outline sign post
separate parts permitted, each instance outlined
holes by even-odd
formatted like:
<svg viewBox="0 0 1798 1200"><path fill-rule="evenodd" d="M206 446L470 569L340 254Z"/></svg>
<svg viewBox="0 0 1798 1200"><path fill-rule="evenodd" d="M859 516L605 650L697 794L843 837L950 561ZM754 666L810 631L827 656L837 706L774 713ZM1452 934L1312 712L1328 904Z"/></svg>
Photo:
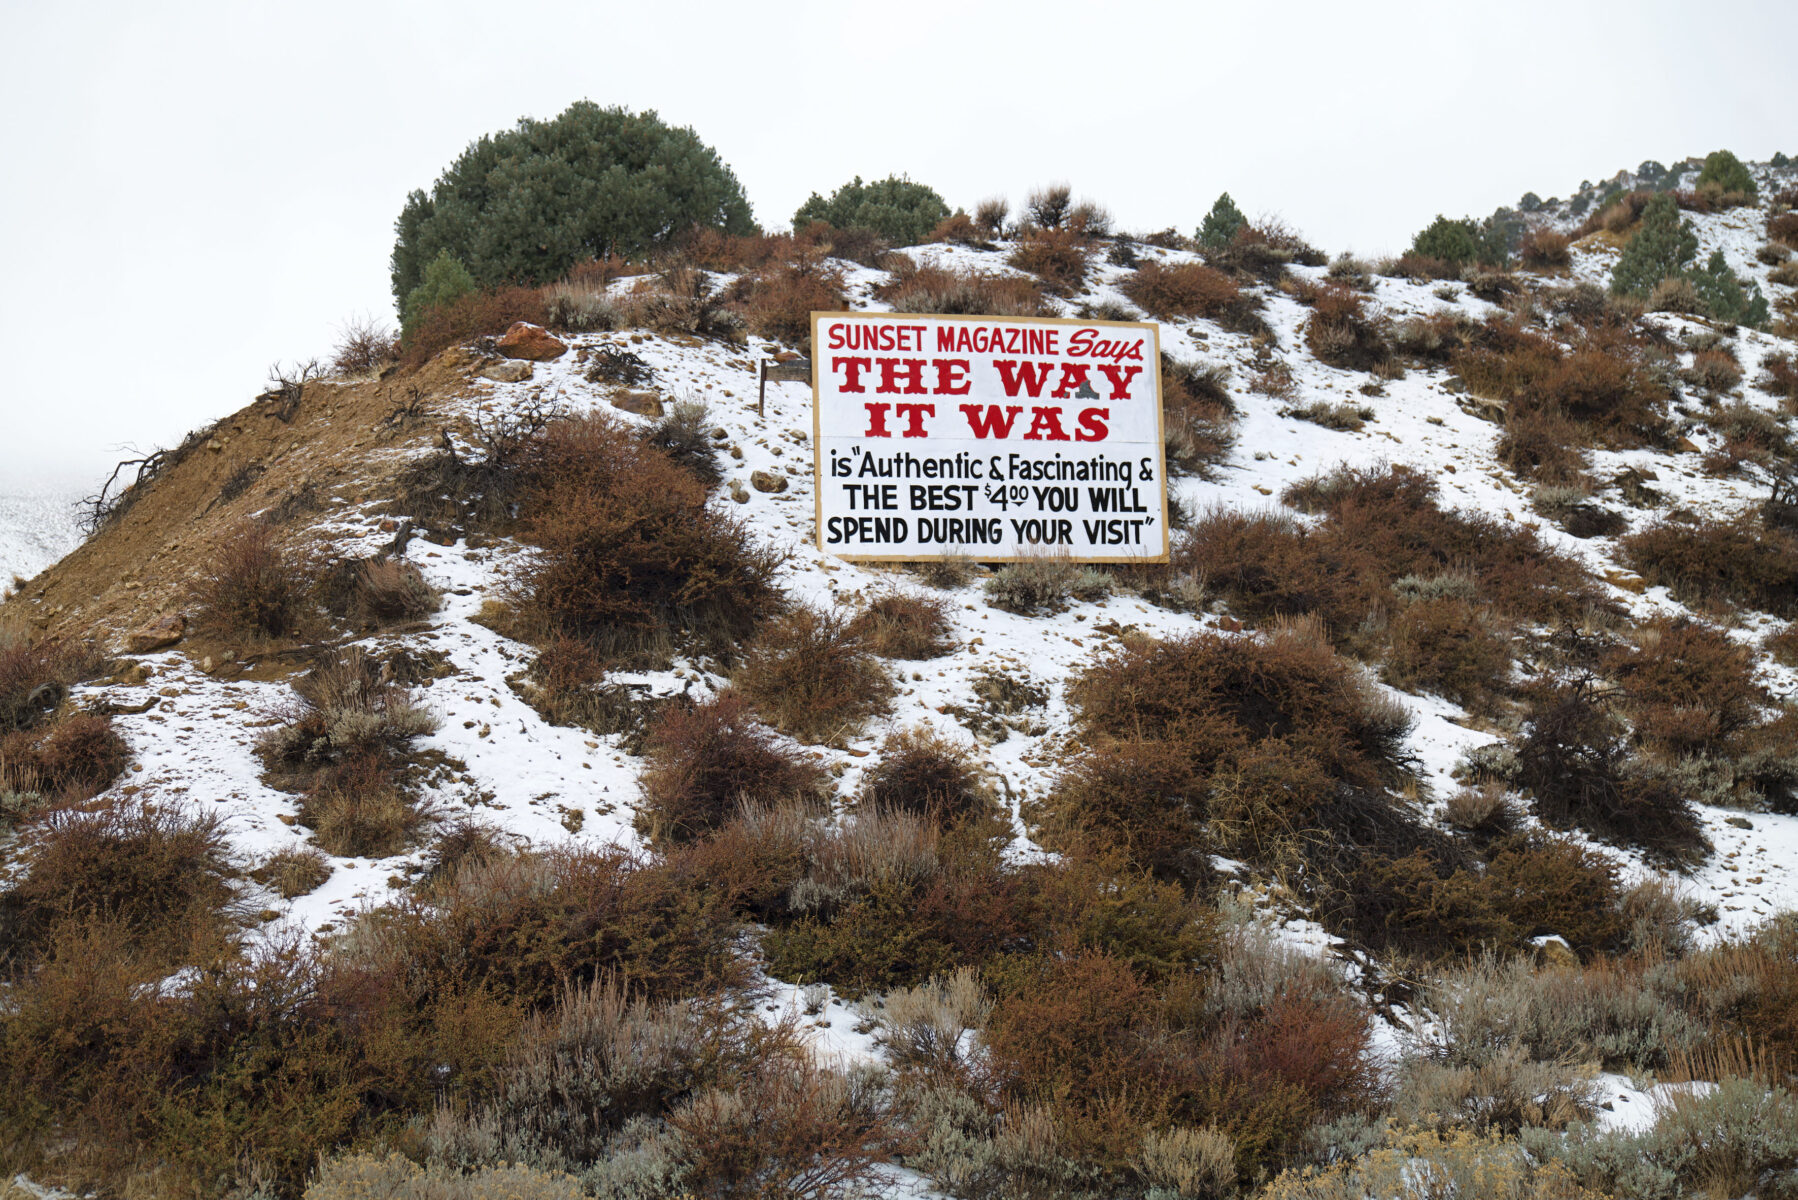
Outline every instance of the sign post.
<svg viewBox="0 0 1798 1200"><path fill-rule="evenodd" d="M1060 319L832 312L812 314L815 486L819 548L851 561L912 561L957 557L1001 562L1053 556L1089 563L1165 563L1169 549L1157 325Z"/></svg>

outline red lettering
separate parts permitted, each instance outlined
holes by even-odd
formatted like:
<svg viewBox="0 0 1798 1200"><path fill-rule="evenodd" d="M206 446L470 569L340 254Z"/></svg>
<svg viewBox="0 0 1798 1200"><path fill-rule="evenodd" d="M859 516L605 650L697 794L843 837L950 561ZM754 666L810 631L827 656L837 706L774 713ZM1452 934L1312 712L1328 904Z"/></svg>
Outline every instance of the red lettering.
<svg viewBox="0 0 1798 1200"><path fill-rule="evenodd" d="M956 342L956 336L959 331L965 336L965 327L938 325L937 330L937 344L936 349L940 352L953 352L957 349Z"/></svg>
<svg viewBox="0 0 1798 1200"><path fill-rule="evenodd" d="M860 380L861 372L870 366L870 359L865 357L833 357L831 363L833 371L842 371L845 378L840 390L847 393L863 393L865 389Z"/></svg>
<svg viewBox="0 0 1798 1200"><path fill-rule="evenodd" d="M937 372L936 395L964 395L969 393L971 385L966 377L971 364L966 360L937 358L932 360Z"/></svg>
<svg viewBox="0 0 1798 1200"><path fill-rule="evenodd" d="M1111 400L1129 400L1129 386L1134 377L1142 371L1142 367L1124 367L1108 364L1099 364L1099 370L1112 384Z"/></svg>
<svg viewBox="0 0 1798 1200"><path fill-rule="evenodd" d="M1062 365L1062 375L1058 387L1050 395L1058 400L1068 398L1071 388L1077 389L1086 386L1088 382L1088 367L1084 364L1063 364Z"/></svg>
<svg viewBox="0 0 1798 1200"><path fill-rule="evenodd" d="M1036 398L1040 396L1053 364L1010 360L993 360L999 373L1007 397L1017 397L1021 385L1027 390L1029 397Z"/></svg>
<svg viewBox="0 0 1798 1200"><path fill-rule="evenodd" d="M875 390L879 393L927 394L922 377L925 359L880 358L875 360L880 369L881 383ZM905 382L903 389L897 385L901 376Z"/></svg>
<svg viewBox="0 0 1798 1200"><path fill-rule="evenodd" d="M878 402L866 402L864 406L868 411L870 422L869 427L864 436L885 438L892 436L886 427L886 411L891 407L888 403Z"/></svg>
<svg viewBox="0 0 1798 1200"><path fill-rule="evenodd" d="M844 349L843 328L842 324L832 324L827 331L828 336L827 345L829 349Z"/></svg>
<svg viewBox="0 0 1798 1200"><path fill-rule="evenodd" d="M1108 428L1105 422L1109 417L1109 408L1089 408L1081 411L1078 418L1080 428L1076 431L1075 440L1083 442L1104 440L1108 435Z"/></svg>
<svg viewBox="0 0 1798 1200"><path fill-rule="evenodd" d="M1062 441L1070 440L1069 436L1062 428L1059 409L1048 407L1032 407L1033 421L1029 431L1023 435L1024 440L1043 440Z"/></svg>
<svg viewBox="0 0 1798 1200"><path fill-rule="evenodd" d="M964 414L976 438L985 439L996 435L1001 438L1008 438L1017 415L1022 411L1022 406L1006 406L1003 410L998 406L984 406L973 404L963 404L958 407Z"/></svg>
<svg viewBox="0 0 1798 1200"><path fill-rule="evenodd" d="M935 416L935 405L914 404L895 404L895 411L908 422L901 436L910 438L927 436L922 421L924 416Z"/></svg>

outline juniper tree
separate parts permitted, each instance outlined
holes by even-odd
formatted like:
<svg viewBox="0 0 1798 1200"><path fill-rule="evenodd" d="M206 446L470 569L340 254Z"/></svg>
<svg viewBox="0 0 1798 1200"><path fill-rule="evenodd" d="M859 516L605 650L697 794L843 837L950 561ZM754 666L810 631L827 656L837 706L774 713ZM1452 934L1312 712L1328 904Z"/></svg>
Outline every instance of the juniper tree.
<svg viewBox="0 0 1798 1200"><path fill-rule="evenodd" d="M1690 222L1680 217L1676 203L1670 195L1663 193L1654 196L1644 208L1639 227L1626 245L1612 272L1611 289L1614 294L1647 297L1662 280L1681 273L1697 254L1697 239Z"/></svg>
<svg viewBox="0 0 1798 1200"><path fill-rule="evenodd" d="M858 176L835 191L827 200L814 191L793 215L793 226L796 231L815 221L822 221L838 229L862 228L871 230L897 245L914 245L923 241L935 226L950 214L942 197L929 186L896 176L866 184Z"/></svg>
<svg viewBox="0 0 1798 1200"><path fill-rule="evenodd" d="M1695 267L1687 273L1707 314L1716 321L1758 327L1766 323L1770 314L1765 297L1757 284L1752 285L1752 291L1745 290L1740 280L1728 266L1721 250L1715 250L1703 267Z"/></svg>
<svg viewBox="0 0 1798 1200"><path fill-rule="evenodd" d="M1458 267L1474 261L1480 252L1480 235L1473 221L1467 219L1453 220L1439 214L1431 224L1414 236L1411 249L1413 253L1423 257L1438 259Z"/></svg>
<svg viewBox="0 0 1798 1200"><path fill-rule="evenodd" d="M1219 196L1197 230L1197 239L1204 248L1215 250L1224 248L1248 222L1227 191Z"/></svg>
<svg viewBox="0 0 1798 1200"><path fill-rule="evenodd" d="M556 279L578 260L612 254L635 255L668 243L697 225L742 235L755 230L751 209L734 174L692 129L669 127L652 111L638 113L581 100L552 120L521 119L516 127L474 141L438 178L430 193L412 191L396 223L396 241L391 260L393 292L402 307L438 254L446 250L459 258L477 284L538 283Z"/></svg>
<svg viewBox="0 0 1798 1200"><path fill-rule="evenodd" d="M477 290L477 284L461 260L443 248L426 268L422 281L406 295L402 309L402 337L409 336L431 310Z"/></svg>
<svg viewBox="0 0 1798 1200"><path fill-rule="evenodd" d="M1757 188L1746 166L1729 150L1717 150L1707 156L1698 178L1698 185L1716 184L1725 192L1745 193L1751 197L1757 195Z"/></svg>

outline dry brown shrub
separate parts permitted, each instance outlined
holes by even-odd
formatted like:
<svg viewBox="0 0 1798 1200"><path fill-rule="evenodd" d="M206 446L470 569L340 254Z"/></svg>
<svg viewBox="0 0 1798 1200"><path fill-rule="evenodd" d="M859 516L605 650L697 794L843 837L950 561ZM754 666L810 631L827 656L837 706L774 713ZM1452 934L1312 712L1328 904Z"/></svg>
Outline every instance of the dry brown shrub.
<svg viewBox="0 0 1798 1200"><path fill-rule="evenodd" d="M1164 432L1168 469L1207 478L1226 461L1235 442L1236 407L1228 391L1229 367L1213 364L1178 362L1163 354L1161 368Z"/></svg>
<svg viewBox="0 0 1798 1200"><path fill-rule="evenodd" d="M894 254L893 281L876 287L876 296L890 303L896 312L956 315L1035 316L1051 315L1038 281L1024 276L989 273L967 268L921 266L908 256Z"/></svg>
<svg viewBox="0 0 1798 1200"><path fill-rule="evenodd" d="M1090 951L1042 962L1001 989L984 1037L1006 1101L1039 1110L1047 1126L1040 1139L1062 1156L1114 1171L1132 1161L1147 1132L1172 1125L1213 1126L1234 1143L1239 1170L1251 1174L1281 1160L1308 1125L1368 1102L1378 1089L1367 1058L1366 1016L1346 996L1290 993L1197 1023L1180 1020L1128 965L1115 957Z"/></svg>
<svg viewBox="0 0 1798 1200"><path fill-rule="evenodd" d="M1755 386L1762 391L1785 399L1787 411L1798 414L1798 360L1790 353L1767 354L1761 361L1763 373L1757 378Z"/></svg>
<svg viewBox="0 0 1798 1200"><path fill-rule="evenodd" d="M1620 542L1625 560L1653 586L1666 586L1683 602L1707 605L1729 604L1758 609L1786 618L1798 616L1798 536L1762 524L1749 513L1727 518L1705 519L1689 524L1661 522L1624 537Z"/></svg>
<svg viewBox="0 0 1798 1200"><path fill-rule="evenodd" d="M591 414L552 422L530 446L525 468L529 482L525 508L525 535L540 551L521 569L512 584L520 612L546 636L558 632L583 639L605 656L657 659L682 635L724 651L785 604L775 582L785 556L757 544L745 525L707 506L704 484L610 416Z"/></svg>
<svg viewBox="0 0 1798 1200"><path fill-rule="evenodd" d="M1798 666L1798 622L1788 622L1784 627L1767 635L1763 642L1763 648L1779 662L1788 666Z"/></svg>
<svg viewBox="0 0 1798 1200"><path fill-rule="evenodd" d="M83 674L92 656L73 643L51 638L31 639L0 626L0 734L32 727L56 709L66 696L68 687Z"/></svg>
<svg viewBox="0 0 1798 1200"><path fill-rule="evenodd" d="M959 210L938 223L925 240L931 242L946 242L974 246L981 246L986 242L984 226L964 212Z"/></svg>
<svg viewBox="0 0 1798 1200"><path fill-rule="evenodd" d="M1523 238L1520 248L1520 258L1524 267L1540 271L1550 271L1571 266L1570 240L1567 236L1551 229L1533 230Z"/></svg>
<svg viewBox="0 0 1798 1200"><path fill-rule="evenodd" d="M802 253L791 260L774 264L741 278L731 290L733 303L740 305L751 331L765 337L795 345L810 344L812 311L843 311L846 307L842 271L816 253Z"/></svg>
<svg viewBox="0 0 1798 1200"><path fill-rule="evenodd" d="M356 760L337 771L325 782L309 790L300 804L300 822L314 831L320 845L337 856L378 858L400 853L415 843L419 833L429 822L429 816L389 779L385 772L374 770L366 760Z"/></svg>
<svg viewBox="0 0 1798 1200"><path fill-rule="evenodd" d="M122 802L91 812L65 811L50 814L30 839L25 857L30 872L0 898L0 925L16 952L30 958L46 950L64 923L106 922L129 934L139 961L170 966L187 960L193 948L227 936L235 924L232 881L236 874L220 818L176 808L152 808L142 803Z"/></svg>
<svg viewBox="0 0 1798 1200"><path fill-rule="evenodd" d="M939 597L895 592L875 599L852 620L851 631L864 640L872 652L883 657L910 660L932 659L951 653L957 646L949 616L949 604Z"/></svg>
<svg viewBox="0 0 1798 1200"><path fill-rule="evenodd" d="M641 779L644 801L638 823L659 842L679 843L710 833L733 819L745 805L772 808L788 806L816 809L827 806L832 789L827 771L809 755L783 742L753 718L743 700L728 690L708 703L667 709L649 731L646 749L647 764Z"/></svg>
<svg viewBox="0 0 1798 1200"><path fill-rule="evenodd" d="M669 1124L683 1136L683 1167L697 1183L697 1194L715 1196L845 1197L859 1195L886 1178L881 1169L902 1141L875 1077L867 1073L843 1074L795 1055L765 1063L731 1088L701 1091L668 1117Z"/></svg>
<svg viewBox="0 0 1798 1200"><path fill-rule="evenodd" d="M1582 829L1605 841L1641 847L1654 861L1678 866L1697 860L1710 848L1686 795L1666 781L1632 772L1627 727L1620 719L1609 696L1584 677L1570 682L1545 681L1526 688L1527 719L1512 748L1516 759L1506 781L1529 797L1536 815L1552 829Z"/></svg>
<svg viewBox="0 0 1798 1200"><path fill-rule="evenodd" d="M1040 845L1067 854L1091 846L1120 851L1127 862L1160 878L1190 885L1209 874L1206 790L1184 747L1164 741L1125 741L1094 746L1079 755L1057 776L1047 796L1026 802L1023 813Z"/></svg>
<svg viewBox="0 0 1798 1200"><path fill-rule="evenodd" d="M1523 417L1553 413L1564 417L1585 434L1582 440L1615 448L1664 444L1668 436L1665 409L1669 391L1647 366L1640 350L1622 337L1594 335L1569 352L1540 336L1523 334L1506 345L1460 351L1451 357L1452 365L1476 395L1507 403L1506 427Z"/></svg>
<svg viewBox="0 0 1798 1200"><path fill-rule="evenodd" d="M762 945L771 975L796 981L829 980L837 993L853 999L869 991L914 985L963 964L984 964L1006 950L1024 945L1034 925L1028 891L1020 873L1007 867L984 822L969 822L943 833L923 817L863 807L813 845L807 876L791 888L789 921L765 934Z"/></svg>
<svg viewBox="0 0 1798 1200"><path fill-rule="evenodd" d="M1766 226L1767 235L1771 240L1781 243L1794 250L1798 250L1798 212L1785 212L1769 217Z"/></svg>
<svg viewBox="0 0 1798 1200"><path fill-rule="evenodd" d="M436 612L441 605L441 596L425 579L416 565L403 559L387 557L378 557L355 564L345 611L349 618L366 629L420 621Z"/></svg>
<svg viewBox="0 0 1798 1200"><path fill-rule="evenodd" d="M274 852L249 874L251 878L267 887L282 899L290 899L313 892L331 876L333 868L324 854L311 846Z"/></svg>
<svg viewBox="0 0 1798 1200"><path fill-rule="evenodd" d="M1364 298L1352 288L1330 285L1312 290L1310 297L1313 312L1306 325L1306 343L1319 360L1331 365L1354 370L1371 370L1383 366L1391 356L1382 317L1369 311Z"/></svg>
<svg viewBox="0 0 1798 1200"><path fill-rule="evenodd" d="M674 851L681 869L727 899L730 910L764 923L786 916L793 887L806 875L809 850L819 838L815 809L802 804L784 804L772 807L745 807L707 838L682 845Z"/></svg>
<svg viewBox="0 0 1798 1200"><path fill-rule="evenodd" d="M1742 369L1732 353L1723 349L1714 348L1700 351L1695 354L1692 366L1681 371L1681 378L1696 387L1713 392L1727 392L1737 387L1742 379Z"/></svg>
<svg viewBox="0 0 1798 1200"><path fill-rule="evenodd" d="M395 359L399 350L398 338L387 325L370 316L361 316L345 322L332 361L333 372L341 376L354 377L373 373Z"/></svg>
<svg viewBox="0 0 1798 1200"><path fill-rule="evenodd" d="M895 686L885 666L878 661L863 635L853 630L850 623L836 613L800 607L767 625L745 650L743 663L733 680L745 696L772 725L804 741L819 743L837 742L857 732L869 717L888 711Z"/></svg>
<svg viewBox="0 0 1798 1200"><path fill-rule="evenodd" d="M367 949L376 970L396 973L421 992L450 994L475 984L521 1008L540 1010L554 1003L569 982L584 983L613 974L624 987L653 1000L703 996L745 983L751 973L737 946L739 928L728 896L702 887L690 864L678 854L662 861L614 846L570 847L536 854L507 854L463 865L425 898L404 900L383 922Z"/></svg>
<svg viewBox="0 0 1798 1200"><path fill-rule="evenodd" d="M217 637L274 640L304 636L315 622L311 594L314 584L314 565L309 552L285 545L271 526L255 520L239 523L212 554L193 588L196 623L202 631Z"/></svg>
<svg viewBox="0 0 1798 1200"><path fill-rule="evenodd" d="M1589 454L1581 447L1585 432L1556 409L1511 412L1505 420L1503 432L1495 449L1497 458L1518 475L1545 485L1570 484L1584 477L1589 464Z"/></svg>
<svg viewBox="0 0 1798 1200"><path fill-rule="evenodd" d="M1296 484L1285 493L1287 503L1328 518L1310 530L1276 514L1209 513L1199 520L1177 554L1181 563L1207 572L1208 585L1227 596L1243 616L1256 617L1317 613L1336 636L1345 637L1371 613L1392 604L1392 585L1408 575L1428 579L1456 569L1471 572L1479 596L1506 614L1540 622L1580 615L1597 597L1582 566L1549 550L1532 533L1441 509L1434 481L1405 466L1344 469Z"/></svg>
<svg viewBox="0 0 1798 1200"><path fill-rule="evenodd" d="M467 294L451 302L431 309L401 346L399 361L407 369L415 371L448 347L464 344L483 336L498 336L520 320L539 325L548 324L549 316L542 289L522 287L506 287Z"/></svg>
<svg viewBox="0 0 1798 1200"><path fill-rule="evenodd" d="M32 728L0 736L0 764L15 781L30 784L13 790L35 792L60 804L89 799L108 788L126 768L131 758L130 748L113 728L109 716L80 711Z"/></svg>
<svg viewBox="0 0 1798 1200"><path fill-rule="evenodd" d="M1772 699L1756 681L1753 656L1748 646L1738 645L1720 631L1692 621L1661 618L1642 624L1631 631L1632 645L1615 649L1602 665L1624 690L1622 705L1633 723L1635 739L1652 753L1674 759L1703 754L1727 755L1740 749L1740 736L1761 723L1761 711Z"/></svg>
<svg viewBox="0 0 1798 1200"><path fill-rule="evenodd" d="M1387 628L1388 645L1381 676L1388 683L1404 690L1433 692L1468 707L1487 702L1503 691L1512 657L1508 641L1487 610L1465 600L1447 597L1417 600L1393 616Z"/></svg>
<svg viewBox="0 0 1798 1200"><path fill-rule="evenodd" d="M1050 291L1059 295L1069 295L1084 287L1089 261L1089 245L1084 235L1070 228L1032 228L1019 235L1013 250L1007 259L1007 264L1038 276Z"/></svg>
<svg viewBox="0 0 1798 1200"><path fill-rule="evenodd" d="M993 799L968 746L947 739L922 727L892 733L881 743L878 760L864 772L856 799L858 805L883 810L912 813L945 828L968 820L991 819L995 812Z"/></svg>
<svg viewBox="0 0 1798 1200"><path fill-rule="evenodd" d="M1476 836L1488 838L1506 835L1515 831L1520 819L1520 814L1510 795L1501 784L1489 783L1479 787L1464 787L1451 794L1445 803L1444 815L1449 824Z"/></svg>
<svg viewBox="0 0 1798 1200"><path fill-rule="evenodd" d="M695 226L679 242L679 256L691 265L715 272L735 274L758 271L790 260L805 247L801 239L789 234L766 234L732 235L711 227ZM624 269L617 274L628 274Z"/></svg>
<svg viewBox="0 0 1798 1200"><path fill-rule="evenodd" d="M1161 319L1204 317L1215 318L1224 316L1241 303L1242 295L1237 285L1225 273L1196 262L1186 262L1166 267L1156 260L1142 264L1121 286L1125 294L1152 316Z"/></svg>
<svg viewBox="0 0 1798 1200"><path fill-rule="evenodd" d="M412 740L436 729L437 718L419 706L407 689L384 678L379 663L356 646L332 655L295 683L296 703L258 740L257 749L275 784L304 792L299 820L316 832L323 847L334 854L378 857L398 852L429 819L410 799L402 778L410 758Z"/></svg>
<svg viewBox="0 0 1798 1200"><path fill-rule="evenodd" d="M1243 764L1251 752L1263 750L1312 761L1332 779L1376 789L1402 776L1402 744L1409 718L1386 701L1313 629L1296 626L1278 629L1267 640L1199 634L1162 642L1143 642L1103 654L1069 686L1069 699L1084 730L1122 740L1137 738L1163 741L1183 748L1196 775L1203 778L1227 766Z"/></svg>

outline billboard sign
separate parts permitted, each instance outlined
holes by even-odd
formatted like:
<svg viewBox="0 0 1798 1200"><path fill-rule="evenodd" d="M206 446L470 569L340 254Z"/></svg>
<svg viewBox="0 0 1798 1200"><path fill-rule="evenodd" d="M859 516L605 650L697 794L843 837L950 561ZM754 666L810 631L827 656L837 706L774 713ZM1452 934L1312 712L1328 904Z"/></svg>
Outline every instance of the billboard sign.
<svg viewBox="0 0 1798 1200"><path fill-rule="evenodd" d="M912 561L951 557L1003 562L1050 555L1090 563L1165 562L1169 550L1157 326L1153 324L1035 318L832 312L812 314L815 484L818 545L827 552L854 561Z"/></svg>

